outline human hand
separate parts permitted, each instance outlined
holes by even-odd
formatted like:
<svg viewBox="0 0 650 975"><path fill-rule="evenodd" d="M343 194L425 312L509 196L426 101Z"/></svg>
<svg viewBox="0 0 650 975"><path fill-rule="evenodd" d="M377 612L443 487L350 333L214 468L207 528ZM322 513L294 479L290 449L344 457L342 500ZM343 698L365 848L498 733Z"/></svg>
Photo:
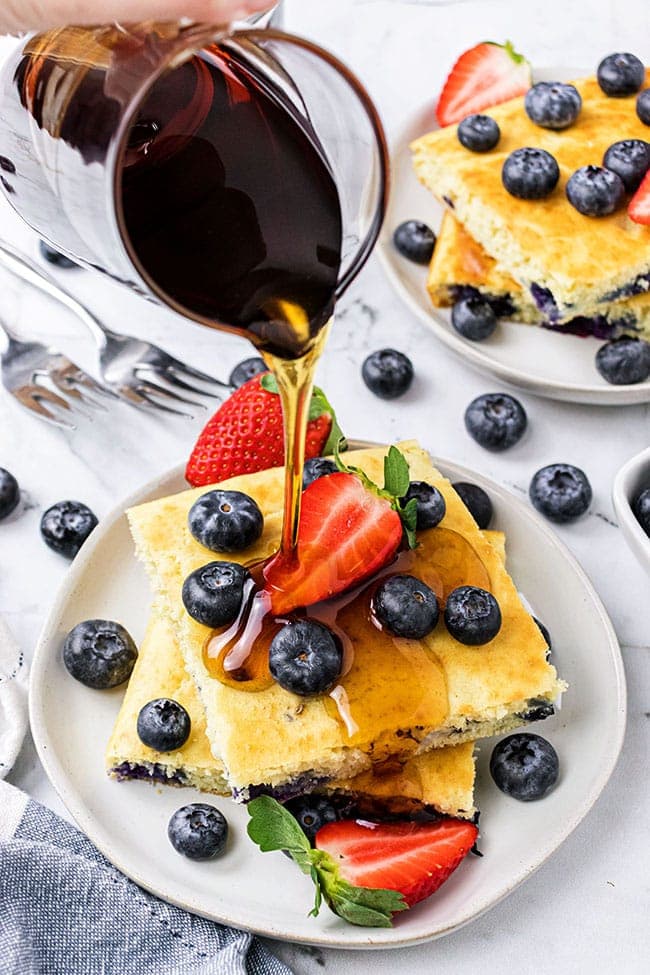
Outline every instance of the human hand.
<svg viewBox="0 0 650 975"><path fill-rule="evenodd" d="M0 5L0 34L45 29L72 24L98 24L114 21L134 22L147 20L172 21L184 18L197 22L220 23L244 17L272 6L272 0L5 0Z"/></svg>

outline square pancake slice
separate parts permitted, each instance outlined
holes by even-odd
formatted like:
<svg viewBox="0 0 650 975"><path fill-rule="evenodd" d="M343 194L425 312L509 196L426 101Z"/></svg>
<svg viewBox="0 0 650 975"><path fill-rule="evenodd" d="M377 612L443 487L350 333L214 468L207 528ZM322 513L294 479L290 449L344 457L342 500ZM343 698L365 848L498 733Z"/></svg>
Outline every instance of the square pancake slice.
<svg viewBox="0 0 650 975"><path fill-rule="evenodd" d="M489 303L498 317L531 324L543 324L559 332L582 335L593 334L600 338L610 338L625 334L636 334L650 340L650 292L645 292L632 297L603 305L600 314L591 318L578 315L566 323L553 325L547 321L535 303L530 293L509 275L502 271L497 263L450 212L446 212L443 217L427 279L427 288L432 304L436 307L451 307L460 299L478 295Z"/></svg>
<svg viewBox="0 0 650 975"><path fill-rule="evenodd" d="M346 663L340 682L329 694L310 698L296 696L273 682L238 682L225 676L219 659L210 656L212 631L188 617L180 596L184 580L192 571L219 557L201 546L191 535L186 524L189 508L208 488L190 490L131 509L129 518L137 549L179 639L185 664L197 687L205 710L208 736L213 754L223 761L234 796L246 798L260 786L268 790L304 792L332 779L351 778L383 761L498 733L523 723L531 701L553 702L563 686L546 657L546 644L530 614L526 611L497 551L483 535L449 482L433 467L427 454L413 442L400 447L409 465L411 478L435 484L445 496L447 512L440 526L418 535L420 545L410 555L409 570L440 589L441 596L464 583L491 590L499 603L503 622L499 634L485 646L466 647L450 637L441 618L435 630L423 640L397 639L377 629L368 618L369 594L367 589L339 608L334 625L345 635ZM260 540L235 559L250 564L270 556L279 546L282 516L283 470L274 469L230 479L219 487L242 491L254 498L264 515L264 530ZM348 462L363 469L375 483L382 482L385 447L349 452ZM260 660L246 662L246 673L254 676ZM333 606L323 603L326 619Z"/></svg>
<svg viewBox="0 0 650 975"><path fill-rule="evenodd" d="M414 166L420 181L449 206L471 236L498 262L500 270L516 279L530 294L544 316L552 322L564 322L576 316L598 315L606 303L650 289L650 228L631 222L624 207L609 216L594 218L582 215L569 202L564 191L570 175L583 165L601 165L606 150L612 143L626 139L648 140L648 131L635 112L635 96L614 99L604 95L594 77L574 82L582 97L582 111L573 125L562 131L544 129L534 124L524 112L524 98L513 99L488 111L500 126L501 138L494 150L479 154L465 149L458 140L456 125L426 134L413 143ZM502 165L513 150L525 147L541 148L552 154L560 167L560 180L552 193L543 200L521 200L508 193L501 180ZM650 84L650 72L644 84Z"/></svg>
<svg viewBox="0 0 650 975"><path fill-rule="evenodd" d="M205 730L204 709L192 680L188 676L178 642L168 621L154 607L106 753L106 766L109 775L121 781L136 779L172 785L192 787L201 791L230 795L222 763L213 756ZM469 819L475 812L473 793L475 772L472 742L430 751L403 761L389 760L383 765L354 779L331 782L321 790L333 795L344 804L352 803L363 814L413 815L424 810ZM188 712L191 722L191 735L183 747L173 752L160 753L142 744L135 728L139 711L147 702L163 697L179 701Z"/></svg>

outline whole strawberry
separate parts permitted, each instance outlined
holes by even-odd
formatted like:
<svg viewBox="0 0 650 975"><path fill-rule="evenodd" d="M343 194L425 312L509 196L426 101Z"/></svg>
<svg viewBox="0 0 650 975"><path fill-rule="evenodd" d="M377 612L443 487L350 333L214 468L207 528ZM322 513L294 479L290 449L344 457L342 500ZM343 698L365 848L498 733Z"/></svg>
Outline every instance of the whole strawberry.
<svg viewBox="0 0 650 975"><path fill-rule="evenodd" d="M215 483L240 474L252 473L284 464L284 444L282 407L274 377L269 372L254 377L237 389L220 407L201 432L193 449L186 467L185 476L190 485L197 487ZM306 459L332 452L334 446L342 436L333 410L322 391L316 388L312 396L306 439L305 452Z"/></svg>

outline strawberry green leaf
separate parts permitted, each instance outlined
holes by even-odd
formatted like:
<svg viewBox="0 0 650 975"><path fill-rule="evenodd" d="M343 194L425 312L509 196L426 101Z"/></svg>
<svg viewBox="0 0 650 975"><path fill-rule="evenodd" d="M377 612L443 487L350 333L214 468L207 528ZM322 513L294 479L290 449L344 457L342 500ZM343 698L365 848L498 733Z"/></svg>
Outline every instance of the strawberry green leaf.
<svg viewBox="0 0 650 975"><path fill-rule="evenodd" d="M410 483L408 463L401 452L395 446L391 446L384 460L384 489L395 498L401 498L407 493Z"/></svg>
<svg viewBox="0 0 650 975"><path fill-rule="evenodd" d="M405 533L410 549L417 547L416 531L417 523L417 498L411 498L406 504L400 507L399 511Z"/></svg>
<svg viewBox="0 0 650 975"><path fill-rule="evenodd" d="M251 817L248 826L248 834L263 852L282 850L287 852L305 874L310 875L315 887L315 902L309 916L318 916L323 899L333 911L352 924L377 927L390 927L392 914L408 907L402 895L398 891L380 889L356 887L347 882L341 875L337 865L328 852L311 848L303 831L288 810L271 797L263 796L249 802L247 809Z"/></svg>
<svg viewBox="0 0 650 975"><path fill-rule="evenodd" d="M345 450L347 447L347 442L339 424L335 411L325 394L319 387L314 387L310 405L309 420L316 419L324 414L328 414L331 419L331 428L322 452L325 457L333 452L336 444L340 450Z"/></svg>
<svg viewBox="0 0 650 975"><path fill-rule="evenodd" d="M279 392L276 377L270 372L262 374L260 382L261 387L266 391L272 393L279 394Z"/></svg>

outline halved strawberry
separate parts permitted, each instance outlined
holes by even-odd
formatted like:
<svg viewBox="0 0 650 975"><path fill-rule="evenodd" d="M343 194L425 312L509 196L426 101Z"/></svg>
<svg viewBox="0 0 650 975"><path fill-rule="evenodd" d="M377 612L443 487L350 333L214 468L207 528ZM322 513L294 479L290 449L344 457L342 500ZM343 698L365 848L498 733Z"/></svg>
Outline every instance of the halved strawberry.
<svg viewBox="0 0 650 975"><path fill-rule="evenodd" d="M199 436L188 461L185 474L186 480L194 487L212 484L240 474L250 473L282 465L284 461L283 417L281 403L274 380L269 372L254 377L240 387L225 401L206 425ZM321 390L315 388L312 398L305 447L306 460L329 452L342 437L334 412Z"/></svg>
<svg viewBox="0 0 650 975"><path fill-rule="evenodd" d="M507 41L505 45L492 42L483 42L463 53L455 63L445 83L436 108L436 115L439 125L445 126L458 122L470 114L476 113L525 93L531 85L532 80L530 64L524 57L516 52L511 42Z"/></svg>
<svg viewBox="0 0 650 975"><path fill-rule="evenodd" d="M320 829L315 840L317 849L327 852L337 865L341 876L355 887L376 888L398 891L410 907L426 898L442 885L473 847L479 831L473 823L457 819L446 818L432 823L399 822L378 824L361 821L342 821L328 824Z"/></svg>
<svg viewBox="0 0 650 975"><path fill-rule="evenodd" d="M639 224L646 225L650 225L650 171L648 171L645 176L642 182L630 201L628 208L628 214L631 220Z"/></svg>
<svg viewBox="0 0 650 975"><path fill-rule="evenodd" d="M303 492L296 557L276 556L265 569L266 588L270 592L273 613L281 615L301 606L308 606L342 592L376 572L393 558L401 542L403 530L401 518L389 500L369 490L355 474L340 472L317 479Z"/></svg>

